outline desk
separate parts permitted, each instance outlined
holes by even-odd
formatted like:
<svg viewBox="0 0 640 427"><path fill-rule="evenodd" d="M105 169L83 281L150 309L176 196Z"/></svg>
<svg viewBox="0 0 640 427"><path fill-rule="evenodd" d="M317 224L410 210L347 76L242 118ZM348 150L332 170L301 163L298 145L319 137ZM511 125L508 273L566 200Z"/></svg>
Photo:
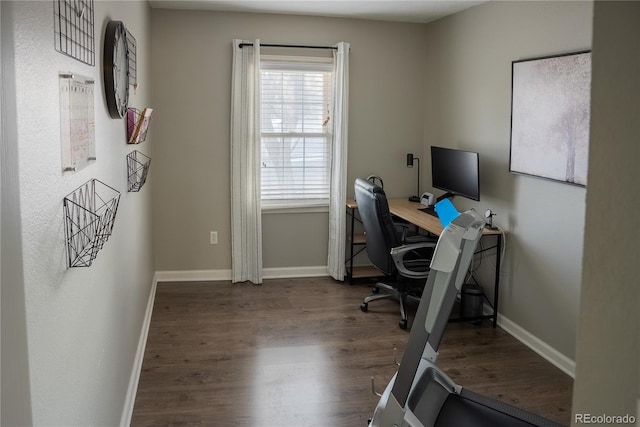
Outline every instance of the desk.
<svg viewBox="0 0 640 427"><path fill-rule="evenodd" d="M389 199L389 209L392 214L426 231L438 236L442 233L443 229L439 219L433 216L418 210L421 205L415 202L411 202L406 199ZM495 245L480 250L476 253L480 253L496 248L496 268L494 280L494 297L492 305L493 313L489 315L483 315L482 318L487 318L492 320L494 329L497 324L497 319L499 295L500 264L501 260L502 242L502 232L498 230L492 230L484 228L483 232L483 236L493 236L497 240ZM352 221L351 238L354 239L353 232L354 210L358 208L355 200L347 200L347 208L351 210ZM352 246L352 255L353 253L353 244Z"/></svg>

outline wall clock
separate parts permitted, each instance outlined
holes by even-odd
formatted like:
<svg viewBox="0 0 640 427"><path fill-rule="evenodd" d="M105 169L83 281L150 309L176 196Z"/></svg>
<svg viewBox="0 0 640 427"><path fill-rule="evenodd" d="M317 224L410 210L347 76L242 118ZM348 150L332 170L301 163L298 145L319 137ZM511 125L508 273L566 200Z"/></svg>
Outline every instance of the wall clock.
<svg viewBox="0 0 640 427"><path fill-rule="evenodd" d="M127 39L127 31L122 21L109 21L106 28L104 41L103 72L106 100L109 113L112 118L121 118L125 116L127 110L129 95L129 55Z"/></svg>

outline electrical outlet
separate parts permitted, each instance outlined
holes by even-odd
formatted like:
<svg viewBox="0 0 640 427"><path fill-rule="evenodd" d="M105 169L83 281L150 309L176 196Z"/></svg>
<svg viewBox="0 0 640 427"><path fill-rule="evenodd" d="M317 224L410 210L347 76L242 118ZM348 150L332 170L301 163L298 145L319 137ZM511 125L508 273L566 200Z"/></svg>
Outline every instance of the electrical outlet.
<svg viewBox="0 0 640 427"><path fill-rule="evenodd" d="M210 244L213 245L218 244L218 235L217 231L211 231L210 234Z"/></svg>

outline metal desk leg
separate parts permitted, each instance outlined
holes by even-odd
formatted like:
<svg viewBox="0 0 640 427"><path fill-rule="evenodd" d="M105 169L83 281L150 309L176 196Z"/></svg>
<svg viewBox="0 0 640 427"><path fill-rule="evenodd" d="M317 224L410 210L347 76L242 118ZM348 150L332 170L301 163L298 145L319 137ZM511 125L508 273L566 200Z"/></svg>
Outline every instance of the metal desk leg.
<svg viewBox="0 0 640 427"><path fill-rule="evenodd" d="M354 248L354 240L355 234L354 230L355 224L355 212L353 208L351 208L351 219L350 242L350 246L349 269L349 284L352 285L353 283L353 268Z"/></svg>
<svg viewBox="0 0 640 427"><path fill-rule="evenodd" d="M497 324L498 305L499 293L500 268L502 247L502 235L497 233L496 258L496 267L494 287L494 303L493 324L493 328L496 328Z"/></svg>

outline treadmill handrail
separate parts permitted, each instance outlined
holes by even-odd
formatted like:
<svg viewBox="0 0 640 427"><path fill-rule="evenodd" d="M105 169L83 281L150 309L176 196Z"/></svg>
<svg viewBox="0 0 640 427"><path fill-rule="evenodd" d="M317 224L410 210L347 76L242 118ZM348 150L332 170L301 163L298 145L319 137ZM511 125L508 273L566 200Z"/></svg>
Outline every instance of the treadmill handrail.
<svg viewBox="0 0 640 427"><path fill-rule="evenodd" d="M482 235L482 228L486 222L476 211L470 210L463 213L450 223L440 235L432 260L431 269L413 324L407 345L391 391L394 399L401 407L405 406L408 396L422 356L428 343L433 349L437 351L443 331L455 300L456 287L463 279L457 280L458 276L465 275L470 263L476 245ZM427 316L432 319L427 326ZM453 299L449 296L453 293Z"/></svg>

